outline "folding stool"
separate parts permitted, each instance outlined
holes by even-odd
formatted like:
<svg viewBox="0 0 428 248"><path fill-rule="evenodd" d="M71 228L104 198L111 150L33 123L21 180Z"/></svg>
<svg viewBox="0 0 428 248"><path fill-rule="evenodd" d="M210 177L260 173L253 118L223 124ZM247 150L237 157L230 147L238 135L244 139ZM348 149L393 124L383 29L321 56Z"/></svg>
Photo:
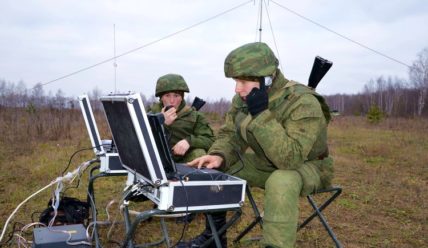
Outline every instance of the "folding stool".
<svg viewBox="0 0 428 248"><path fill-rule="evenodd" d="M312 214L308 217L299 225L297 231L303 228L317 216L325 229L337 247L342 247L342 245L336 236L332 229L327 222L325 217L322 212L326 208L341 194L342 188L338 186L335 186L324 189L318 190L307 196L306 197L309 203L314 210ZM253 221L233 240L234 244L238 242L259 223L262 228L263 226L263 218L259 211L257 206L251 193L249 186L247 185L246 189L246 193L252 207L255 217ZM331 196L326 200L319 206L317 204L313 198L314 195L322 193L331 193Z"/></svg>

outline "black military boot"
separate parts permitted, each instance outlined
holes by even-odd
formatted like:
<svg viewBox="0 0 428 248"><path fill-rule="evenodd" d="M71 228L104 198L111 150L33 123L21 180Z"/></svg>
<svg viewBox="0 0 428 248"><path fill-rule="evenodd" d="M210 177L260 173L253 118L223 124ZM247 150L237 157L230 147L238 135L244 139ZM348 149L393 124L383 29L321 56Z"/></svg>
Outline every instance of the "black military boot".
<svg viewBox="0 0 428 248"><path fill-rule="evenodd" d="M200 234L188 242L188 247L191 248L197 248L202 247L202 246L206 241L212 237L212 233L209 224L207 216L206 217L205 230ZM226 213L228 212L218 212L216 213L212 213L211 215L213 219L216 230L219 231L221 227L225 225L226 223ZM222 248L227 248L227 243L226 232L225 232L221 235L220 236L220 240ZM216 248L216 245L214 240L206 247L209 248Z"/></svg>

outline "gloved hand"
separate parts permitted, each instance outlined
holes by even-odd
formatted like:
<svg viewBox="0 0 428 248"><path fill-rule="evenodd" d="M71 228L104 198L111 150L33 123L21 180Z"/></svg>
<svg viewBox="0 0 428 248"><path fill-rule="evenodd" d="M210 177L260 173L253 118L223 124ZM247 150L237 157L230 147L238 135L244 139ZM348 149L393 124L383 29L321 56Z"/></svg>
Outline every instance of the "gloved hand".
<svg viewBox="0 0 428 248"><path fill-rule="evenodd" d="M252 116L255 116L268 108L268 96L267 91L263 89L253 88L247 96L246 101L248 108L249 111Z"/></svg>

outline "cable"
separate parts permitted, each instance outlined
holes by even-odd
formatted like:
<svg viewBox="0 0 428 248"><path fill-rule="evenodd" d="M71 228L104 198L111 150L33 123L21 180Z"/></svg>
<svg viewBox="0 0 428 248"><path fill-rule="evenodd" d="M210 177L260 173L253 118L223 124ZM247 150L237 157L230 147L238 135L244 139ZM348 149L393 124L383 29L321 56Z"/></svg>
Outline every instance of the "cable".
<svg viewBox="0 0 428 248"><path fill-rule="evenodd" d="M188 212L189 204L189 200L187 191L181 178L179 178L179 180L182 186L185 193L186 199L186 208L185 212L186 216L190 213ZM184 234L188 224L188 221L184 221L184 224L181 235L178 241L172 246L170 247L175 247L180 243L184 236Z"/></svg>
<svg viewBox="0 0 428 248"><path fill-rule="evenodd" d="M90 201L90 205L92 209L93 213L92 215L92 219L94 224L92 225L94 226L93 229L94 231L97 227L96 228L97 220L97 211L96 207L95 202L92 195L89 191L89 189L88 188L87 193L88 197ZM96 247L103 247L99 244L99 240L98 235L97 233L96 242ZM94 235L91 235L90 239L89 238L87 235L88 241L89 240L92 240L92 236ZM89 235L88 231L90 226L89 224L87 230L87 234L88 236Z"/></svg>
<svg viewBox="0 0 428 248"><path fill-rule="evenodd" d="M118 215L117 214L112 222L110 219L109 211L108 210L111 205L116 202L113 200L109 202L110 203L106 206L106 210L105 208L107 214L108 220L109 221L111 222L111 226L108 231L107 234L107 241L115 243L120 244L120 242L111 239L111 236L113 229L114 226L117 222L118 224L117 219Z"/></svg>
<svg viewBox="0 0 428 248"><path fill-rule="evenodd" d="M15 232L22 229L23 228L19 229L17 227L18 223L19 224L23 226L25 226L24 224L19 222L15 222L12 227L12 229L9 233L8 235L9 235L8 239L6 240L2 243L0 243L0 247L4 247L2 246L5 245L11 241L14 236Z"/></svg>
<svg viewBox="0 0 428 248"><path fill-rule="evenodd" d="M69 161L66 167L61 174L62 177L64 174L68 169L74 156L78 153L82 151L89 150L91 150L100 146L102 146L103 145L99 145L99 146L97 146L89 148L84 148L77 151L73 153L69 160Z"/></svg>
<svg viewBox="0 0 428 248"><path fill-rule="evenodd" d="M38 211L34 211L31 215L31 221L34 222L36 222L34 220L34 216L35 214L39 214L39 215L43 212Z"/></svg>
<svg viewBox="0 0 428 248"><path fill-rule="evenodd" d="M245 165L242 157L239 151L235 150L234 150L237 155L238 155L239 159L239 162L240 160L242 166L234 172L232 173L229 174L232 175L233 175L239 172L243 169Z"/></svg>
<svg viewBox="0 0 428 248"><path fill-rule="evenodd" d="M15 233L14 236L18 237L18 248L22 247L21 246L21 245L25 248L31 248L27 246L28 244L28 242L22 235L18 234Z"/></svg>
<svg viewBox="0 0 428 248"><path fill-rule="evenodd" d="M60 203L60 192L61 192L63 188L63 184L62 181L59 181L54 192L54 194L52 200L51 206L54 212L54 216L53 216L48 224L48 227L52 227L55 222L55 218L57 217L59 205ZM72 181L74 179L73 177Z"/></svg>
<svg viewBox="0 0 428 248"><path fill-rule="evenodd" d="M274 36L274 31L272 30L274 30L271 22L270 15L268 10L267 5L265 0L263 0L264 2L265 7L269 23L269 24L273 39L275 48L278 58L278 59L280 62L281 71L283 71L282 65L281 61L283 61L280 59L280 55L276 41L275 34Z"/></svg>
<svg viewBox="0 0 428 248"><path fill-rule="evenodd" d="M76 169L72 172L68 172L65 176L59 177L58 177L47 185L42 188L28 197L22 202L17 206L8 218L5 223L0 238L0 242L2 241L8 225L13 216L15 215L19 208L23 206L26 202L36 195L48 188L57 183L62 183L62 181L68 181L73 180L76 174L80 173L81 168L85 168L95 161L97 160L95 158L94 160L90 160L83 163Z"/></svg>
<svg viewBox="0 0 428 248"><path fill-rule="evenodd" d="M135 48L113 57L107 59L97 63L83 68L73 72L57 78L44 83L37 83L33 88L39 86L43 86L69 77L84 71L88 70L116 59L132 53L149 46L171 37L191 29L204 23L212 20L243 6L254 0L249 0L235 6L231 8L213 16L203 20L185 28L181 29L177 31L164 36L158 39L145 44Z"/></svg>
<svg viewBox="0 0 428 248"><path fill-rule="evenodd" d="M273 0L271 0L273 3L280 7L297 16L330 32L337 35L338 36L351 42L360 46L377 54L395 62L405 66L409 68L412 67L405 63L400 61L374 49L367 46L363 44L337 32L313 20L304 16L303 15L280 4Z"/></svg>
<svg viewBox="0 0 428 248"><path fill-rule="evenodd" d="M88 168L89 168L89 166L85 168L84 169L80 174L80 176L78 177L76 185L72 186L66 187L63 192L65 194L66 191L73 188L78 188L80 184L81 179L81 175L83 175L83 174L87 169ZM99 162L99 160L95 161L98 162Z"/></svg>
<svg viewBox="0 0 428 248"><path fill-rule="evenodd" d="M22 202L19 204L8 218L5 223L4 226L3 230L0 237L0 243L3 238L5 232L9 223L12 218L16 213L21 206L23 205L29 200L33 197L46 189L50 187L59 181L59 178L57 178L57 179L53 181L41 189L34 193L28 197Z"/></svg>
<svg viewBox="0 0 428 248"><path fill-rule="evenodd" d="M34 222L23 226L20 230L20 233L18 234L16 233L12 235L15 236L19 239L17 241L18 245L18 248L21 244L22 245L25 247L33 242L31 241L27 241L24 237L24 235L28 235L29 233L25 232L31 227L36 226L47 226L43 223L39 222Z"/></svg>

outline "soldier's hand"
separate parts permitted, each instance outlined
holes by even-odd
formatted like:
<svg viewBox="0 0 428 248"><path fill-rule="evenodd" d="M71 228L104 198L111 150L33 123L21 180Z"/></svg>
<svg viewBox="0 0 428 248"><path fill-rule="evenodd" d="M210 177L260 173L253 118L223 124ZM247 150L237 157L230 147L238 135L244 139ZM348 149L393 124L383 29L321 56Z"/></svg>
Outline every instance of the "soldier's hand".
<svg viewBox="0 0 428 248"><path fill-rule="evenodd" d="M187 165L192 167L196 167L199 169L203 167L210 169L213 169L218 168L222 165L223 161L223 159L221 156L213 155L205 155L191 161L187 163Z"/></svg>
<svg viewBox="0 0 428 248"><path fill-rule="evenodd" d="M182 139L173 146L172 149L174 155L178 155L183 156L187 152L190 147L190 145L186 139Z"/></svg>
<svg viewBox="0 0 428 248"><path fill-rule="evenodd" d="M166 125L170 125L174 122L177 117L176 110L174 107L169 107L169 109L167 105L167 107L162 108L161 113L163 113L165 120L164 124ZM168 108L168 110L165 109Z"/></svg>
<svg viewBox="0 0 428 248"><path fill-rule="evenodd" d="M255 116L268 108L268 96L267 92L263 89L262 90L255 87L250 92L246 97L246 101L248 108L249 111L252 116Z"/></svg>

